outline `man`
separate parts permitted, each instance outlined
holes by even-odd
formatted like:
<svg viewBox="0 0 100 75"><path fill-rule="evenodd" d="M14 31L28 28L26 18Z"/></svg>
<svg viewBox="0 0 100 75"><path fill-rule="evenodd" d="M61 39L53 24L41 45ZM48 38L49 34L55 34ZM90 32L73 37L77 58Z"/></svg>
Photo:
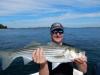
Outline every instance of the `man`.
<svg viewBox="0 0 100 75"><path fill-rule="evenodd" d="M86 65L87 60L82 58L78 58L74 59L73 62L71 62L67 63L62 63L57 66L53 71L52 68L52 64L54 63L48 62L45 58L45 51L44 53L43 49L39 49L38 47L37 51L34 51L32 55L34 62L38 63L39 65L40 63L40 68L39 75L73 75L73 64L74 61L75 62L77 67L81 72L86 73L87 71L87 63ZM72 46L62 42L64 30L62 25L59 23L56 23L52 24L52 25L50 29L51 37L53 42L59 45L64 45L71 46L72 48Z"/></svg>

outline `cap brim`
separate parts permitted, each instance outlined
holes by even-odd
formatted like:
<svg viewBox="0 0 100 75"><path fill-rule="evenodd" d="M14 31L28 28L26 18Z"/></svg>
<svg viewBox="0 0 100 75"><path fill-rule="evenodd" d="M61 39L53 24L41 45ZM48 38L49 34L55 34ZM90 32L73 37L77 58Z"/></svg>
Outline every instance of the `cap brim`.
<svg viewBox="0 0 100 75"><path fill-rule="evenodd" d="M50 30L52 31L56 29L62 29L63 31L63 28L59 27L57 27Z"/></svg>

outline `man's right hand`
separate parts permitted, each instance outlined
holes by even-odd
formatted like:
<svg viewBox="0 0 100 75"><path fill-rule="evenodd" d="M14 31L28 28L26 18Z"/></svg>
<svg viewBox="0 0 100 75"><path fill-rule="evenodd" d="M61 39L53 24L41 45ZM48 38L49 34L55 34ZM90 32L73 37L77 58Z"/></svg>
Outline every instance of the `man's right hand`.
<svg viewBox="0 0 100 75"><path fill-rule="evenodd" d="M38 49L33 51L32 56L33 59L35 63L36 63L40 64L40 68L39 75L49 75L49 73L47 61L45 58L45 50L44 52L42 48L40 49L39 47Z"/></svg>
<svg viewBox="0 0 100 75"><path fill-rule="evenodd" d="M33 51L32 56L33 59L35 63L42 64L46 64L47 62L47 60L45 58L45 50L44 52L42 48L38 48L38 49Z"/></svg>

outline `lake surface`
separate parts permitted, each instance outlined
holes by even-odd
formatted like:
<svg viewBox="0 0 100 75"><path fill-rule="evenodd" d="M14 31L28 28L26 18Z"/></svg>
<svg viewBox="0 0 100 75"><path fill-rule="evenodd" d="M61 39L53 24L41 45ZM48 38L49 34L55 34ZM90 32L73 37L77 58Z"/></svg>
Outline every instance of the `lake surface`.
<svg viewBox="0 0 100 75"><path fill-rule="evenodd" d="M88 63L87 61L88 66L88 70L86 74L84 75L91 75L92 70L96 64L100 62L100 29L98 28L65 28L63 42L73 45L75 48L80 49L86 51L86 55L88 58ZM27 45L32 41L32 39L36 40L43 44L47 44L50 40L51 41L50 31L47 27L47 29L1 29L0 32L0 50L8 51L13 50L11 51L21 49L25 47ZM1 65L2 64L0 60L0 75L26 75L37 72L38 70L39 72L39 67L36 63L32 62L28 63L30 64L24 65L23 63L23 59L21 58L17 58L17 60L16 58L7 69L3 71Z"/></svg>

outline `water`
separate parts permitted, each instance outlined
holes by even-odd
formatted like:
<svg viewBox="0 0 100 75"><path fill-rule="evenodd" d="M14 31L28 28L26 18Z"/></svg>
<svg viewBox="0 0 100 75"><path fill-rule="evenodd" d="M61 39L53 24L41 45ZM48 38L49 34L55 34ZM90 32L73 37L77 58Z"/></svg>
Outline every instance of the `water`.
<svg viewBox="0 0 100 75"><path fill-rule="evenodd" d="M86 51L86 55L88 58L88 63L87 61L88 66L88 70L86 74L84 75L91 75L92 70L96 64L100 62L100 57L99 59L100 55L99 56L100 52L100 29L98 28L66 28L64 34L63 42L73 45L76 48ZM23 48L32 41L32 39L36 40L43 44L45 44L50 41L51 41L50 31L47 27L47 29L4 29L0 30L0 50L8 51L11 50L17 50ZM35 64L37 63L31 62L29 64L25 65L23 64L23 60L22 58L18 58L14 60L15 61L11 63L10 67L9 67L5 70L3 72L1 65L2 64L0 60L0 75L26 75L37 72L38 70L39 72L39 65Z"/></svg>

